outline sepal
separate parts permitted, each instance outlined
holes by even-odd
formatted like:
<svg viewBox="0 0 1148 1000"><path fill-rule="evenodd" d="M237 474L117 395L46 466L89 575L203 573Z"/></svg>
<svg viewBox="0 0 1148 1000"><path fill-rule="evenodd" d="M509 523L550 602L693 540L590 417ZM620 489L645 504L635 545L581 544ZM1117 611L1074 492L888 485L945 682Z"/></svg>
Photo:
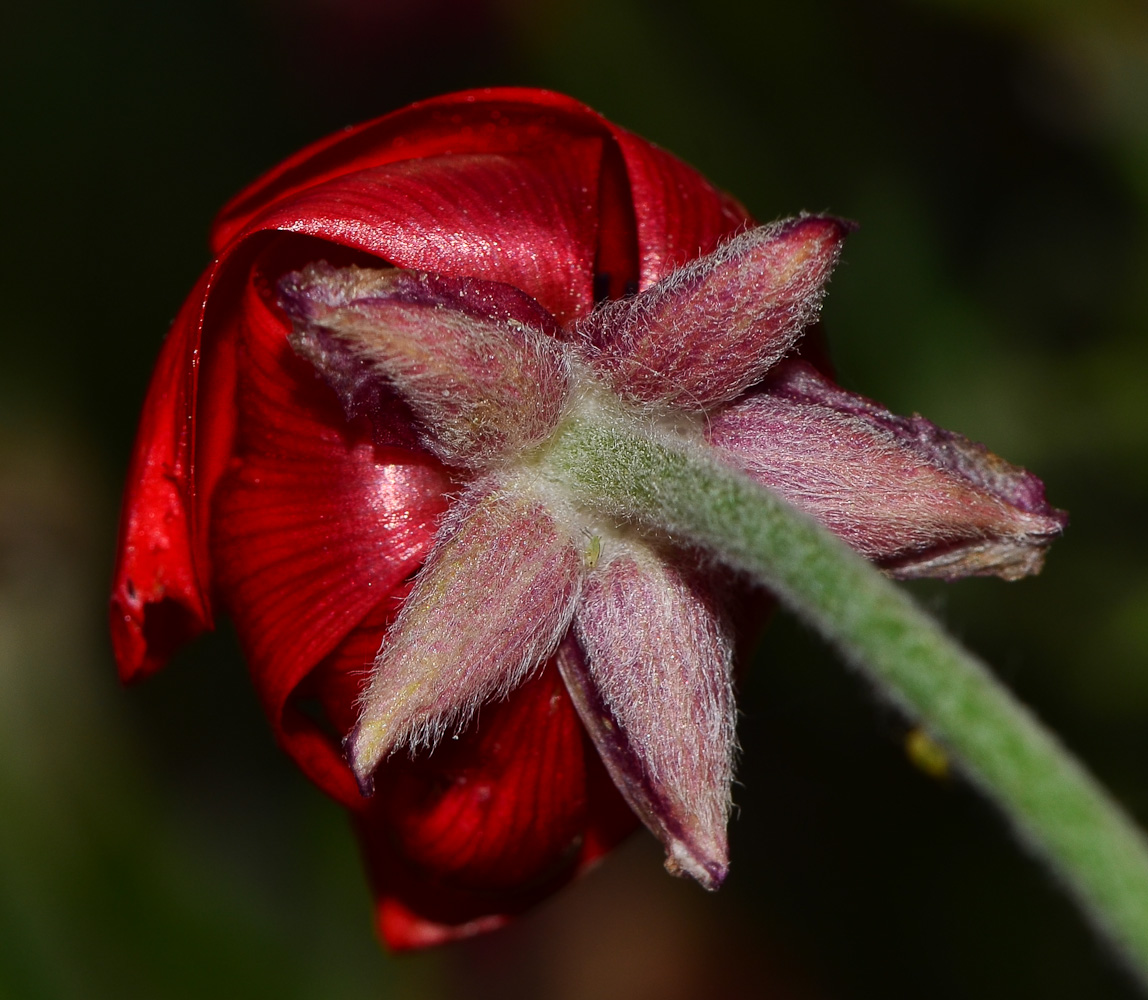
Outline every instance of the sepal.
<svg viewBox="0 0 1148 1000"><path fill-rule="evenodd" d="M806 363L789 359L772 371L760 390L711 417L707 434L728 460L796 506L812 514L861 553L899 578L995 575L1011 580L1040 571L1048 545L1062 532L1068 517L1047 504L1040 479L990 453L984 446L936 426L920 416L899 417L870 400L839 388Z"/></svg>
<svg viewBox="0 0 1148 1000"><path fill-rule="evenodd" d="M735 711L731 680L731 648L716 613L697 579L668 563L640 542L613 540L606 544L602 562L587 575L574 619L575 642L568 639L560 649L558 663L571 697L609 773L628 804L665 846L667 870L691 875L709 890L719 887L728 869L727 834L734 749Z"/></svg>
<svg viewBox="0 0 1148 1000"><path fill-rule="evenodd" d="M413 750L434 746L450 727L461 728L485 701L504 697L547 660L569 626L580 584L581 559L572 538L540 501L502 490L499 483L484 479L456 502L439 534L436 544L399 616L387 634L362 701L358 722L347 743L355 777L367 788L376 765L395 748L405 744Z"/></svg>
<svg viewBox="0 0 1148 1000"><path fill-rule="evenodd" d="M805 329L817 317L824 287L851 224L831 217L807 216L745 231L703 256L673 271L664 280L633 297L605 305L580 324L586 355L593 370L620 394L633 401L702 411L735 398L789 351Z"/></svg>
<svg viewBox="0 0 1148 1000"><path fill-rule="evenodd" d="M481 469L500 458L518 455L543 440L555 425L569 390L566 361L554 338L557 326L547 312L521 291L501 283L448 277L401 269L334 268L320 262L286 276L279 282L280 304L295 324L291 345L314 365L338 393L353 416L379 380L388 382L410 407L419 422L423 444L447 464Z"/></svg>

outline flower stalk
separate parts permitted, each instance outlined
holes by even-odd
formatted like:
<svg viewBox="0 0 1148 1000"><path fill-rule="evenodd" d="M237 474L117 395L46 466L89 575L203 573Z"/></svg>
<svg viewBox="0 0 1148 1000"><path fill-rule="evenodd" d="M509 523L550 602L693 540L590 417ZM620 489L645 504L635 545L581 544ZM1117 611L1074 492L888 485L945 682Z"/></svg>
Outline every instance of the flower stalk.
<svg viewBox="0 0 1148 1000"><path fill-rule="evenodd" d="M561 481L575 499L597 513L670 535L678 544L694 544L770 588L789 609L814 628L890 700L950 753L957 768L1002 810L1023 843L1049 866L1090 920L1115 947L1141 981L1148 987L1148 844L1133 822L1062 744L974 656L960 646L899 587L822 526L734 469L724 466L691 443L614 412L606 420L574 415L556 434L543 461L545 473Z"/></svg>

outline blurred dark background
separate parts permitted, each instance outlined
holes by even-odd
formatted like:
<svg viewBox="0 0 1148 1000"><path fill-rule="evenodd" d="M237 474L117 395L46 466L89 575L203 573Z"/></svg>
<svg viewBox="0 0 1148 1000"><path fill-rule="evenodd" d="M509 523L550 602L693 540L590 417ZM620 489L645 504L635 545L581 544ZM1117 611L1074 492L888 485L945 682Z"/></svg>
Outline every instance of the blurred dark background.
<svg viewBox="0 0 1148 1000"><path fill-rule="evenodd" d="M1148 280L1148 9L1138 0L811 0L783 5L731 0L552 0L548 3L356 0L47 0L8 8L0 44L4 143L0 345L0 997L21 998L315 997L510 998L1119 998L1135 993L1049 879L1018 850L1003 822L958 782L930 780L906 760L905 726L797 624L776 619L742 688L742 760L729 883L714 897L661 874L658 848L643 834L585 880L502 934L414 958L391 959L375 945L357 856L342 816L276 752L227 628L190 648L156 679L126 692L117 686L103 623L120 484L147 375L170 319L206 260L205 233L214 210L234 191L306 141L425 96L473 85L515 82L563 90L691 161L764 220L808 208L859 219L824 311L842 382L903 412L919 411L1036 470L1074 521L1040 578L1008 586L994 579L916 588L924 602L1052 724L1141 820L1148 820Z"/></svg>

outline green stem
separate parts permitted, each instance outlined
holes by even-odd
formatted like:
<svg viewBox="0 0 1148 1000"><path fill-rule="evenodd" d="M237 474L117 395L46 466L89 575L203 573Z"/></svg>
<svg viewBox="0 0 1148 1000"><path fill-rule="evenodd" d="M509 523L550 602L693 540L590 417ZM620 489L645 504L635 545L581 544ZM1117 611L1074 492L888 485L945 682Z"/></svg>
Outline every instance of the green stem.
<svg viewBox="0 0 1148 1000"><path fill-rule="evenodd" d="M1000 684L982 663L956 643L899 588L820 525L741 474L718 463L700 449L615 417L607 421L573 419L557 436L546 461L583 504L603 515L630 520L700 546L767 585L786 606L811 625L951 753L957 766L1004 812L1024 842L1046 861L1093 922L1117 946L1143 984L1148 985L1148 846L1134 824L1048 730Z"/></svg>

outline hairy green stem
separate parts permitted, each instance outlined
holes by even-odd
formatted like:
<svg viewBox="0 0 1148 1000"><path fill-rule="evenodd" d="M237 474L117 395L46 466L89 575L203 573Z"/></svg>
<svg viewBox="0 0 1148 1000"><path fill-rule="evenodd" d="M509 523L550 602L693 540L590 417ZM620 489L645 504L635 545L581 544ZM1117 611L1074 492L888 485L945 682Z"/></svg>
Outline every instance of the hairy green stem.
<svg viewBox="0 0 1148 1000"><path fill-rule="evenodd" d="M616 417L605 421L573 418L556 437L545 462L583 504L603 515L629 520L705 548L720 560L757 578L876 683L877 687L951 753L957 766L1006 814L1022 840L1047 863L1097 927L1114 943L1144 985L1148 985L1148 845L1133 823L1051 733L975 657L962 648L903 591L824 528L748 478L720 464L697 448Z"/></svg>

